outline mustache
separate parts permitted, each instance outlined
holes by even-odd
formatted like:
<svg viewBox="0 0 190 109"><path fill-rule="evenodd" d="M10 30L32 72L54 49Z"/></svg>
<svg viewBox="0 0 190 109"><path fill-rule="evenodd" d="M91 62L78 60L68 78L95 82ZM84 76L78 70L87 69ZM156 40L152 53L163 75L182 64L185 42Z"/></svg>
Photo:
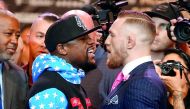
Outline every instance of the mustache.
<svg viewBox="0 0 190 109"><path fill-rule="evenodd" d="M8 49L12 49L16 50L18 46L17 44L11 44L7 46Z"/></svg>

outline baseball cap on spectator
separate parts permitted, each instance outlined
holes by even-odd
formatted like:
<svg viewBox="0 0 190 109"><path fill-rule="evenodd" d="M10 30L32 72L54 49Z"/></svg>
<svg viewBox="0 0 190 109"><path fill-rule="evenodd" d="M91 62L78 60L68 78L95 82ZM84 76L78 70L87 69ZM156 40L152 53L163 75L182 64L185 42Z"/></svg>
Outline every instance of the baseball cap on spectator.
<svg viewBox="0 0 190 109"><path fill-rule="evenodd" d="M163 3L158 5L157 5L153 7L151 11L149 11L143 12L149 15L151 17L158 17L166 20L169 21L172 19L177 19L180 15L179 9L177 8L178 7L172 4L167 3Z"/></svg>
<svg viewBox="0 0 190 109"><path fill-rule="evenodd" d="M76 15L69 15L71 16L64 17L64 18L57 21L49 27L46 33L45 39L45 43L46 47L49 51L49 52L53 52L56 48L57 44L61 43L62 44L66 43L77 38L84 36L94 31L95 31L101 27L96 27L92 29L88 30L85 26L80 18Z"/></svg>

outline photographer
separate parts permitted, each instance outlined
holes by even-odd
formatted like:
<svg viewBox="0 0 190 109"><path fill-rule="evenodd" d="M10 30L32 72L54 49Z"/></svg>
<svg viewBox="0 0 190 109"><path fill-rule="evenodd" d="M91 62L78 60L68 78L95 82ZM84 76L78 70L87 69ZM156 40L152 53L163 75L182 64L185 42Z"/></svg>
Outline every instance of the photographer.
<svg viewBox="0 0 190 109"><path fill-rule="evenodd" d="M178 47L183 50L183 51L189 55L190 55L190 45L189 41L183 41L188 43L179 43L176 41L178 41L179 37L178 40L176 36L175 36L173 31L174 31L175 26L177 22L179 22L183 21L183 18L179 17L178 19L172 19L171 22L172 25L170 27L171 34L170 32L171 36L171 39L177 42L178 44ZM188 39L190 35L185 36L187 35L183 36ZM184 18L187 19L189 18ZM184 29L184 26L183 27Z"/></svg>
<svg viewBox="0 0 190 109"><path fill-rule="evenodd" d="M170 22L170 20L174 19L180 16L174 12L177 12L178 10L179 9L175 6L173 6L171 7L169 3L164 3L154 6L152 10L144 13L149 15L155 23L156 27L156 35L154 41L151 46L151 55L154 61L155 60L159 59L159 60L163 58L163 54L164 50L168 49L169 48L173 48L175 47L175 43L171 40L169 38L167 32L167 27Z"/></svg>
<svg viewBox="0 0 190 109"><path fill-rule="evenodd" d="M162 67L164 62L168 64L166 65L170 65L167 63L171 61L171 60L174 62L179 62L182 67L182 71L180 75L180 69L177 69L180 67L175 67L169 71L171 73L173 70L175 74L175 76L170 76L171 74L167 73L169 74L164 73L166 74L162 73L167 70L166 67L167 66L159 68L161 67L156 66L157 72L162 80L164 82L167 87L169 92L168 101L168 109L190 109L190 100L189 95L190 97L189 90L189 85L187 81L189 78L190 80L190 70L189 72L190 66L190 61L189 63L190 57L182 51L177 49L169 49L164 52L164 56L162 60L161 59Z"/></svg>

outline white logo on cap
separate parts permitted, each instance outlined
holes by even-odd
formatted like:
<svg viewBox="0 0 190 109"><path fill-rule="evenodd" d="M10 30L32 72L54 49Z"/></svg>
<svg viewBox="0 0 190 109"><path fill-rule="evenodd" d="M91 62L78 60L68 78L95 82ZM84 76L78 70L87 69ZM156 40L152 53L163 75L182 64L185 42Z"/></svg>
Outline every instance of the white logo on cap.
<svg viewBox="0 0 190 109"><path fill-rule="evenodd" d="M78 16L75 16L76 21L78 26L83 28L84 30L88 30L87 29L81 20Z"/></svg>

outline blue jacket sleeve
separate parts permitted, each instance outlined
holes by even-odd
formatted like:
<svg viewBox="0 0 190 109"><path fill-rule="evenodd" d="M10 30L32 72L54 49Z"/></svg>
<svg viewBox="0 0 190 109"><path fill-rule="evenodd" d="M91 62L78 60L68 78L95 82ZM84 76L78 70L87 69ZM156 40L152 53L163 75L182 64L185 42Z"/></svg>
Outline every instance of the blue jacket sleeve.
<svg viewBox="0 0 190 109"><path fill-rule="evenodd" d="M55 88L49 88L51 89L47 89L34 95L34 96L29 99L29 105L30 109L55 109L55 108L58 109L67 109L68 105L68 102L64 93L63 93L59 90Z"/></svg>

